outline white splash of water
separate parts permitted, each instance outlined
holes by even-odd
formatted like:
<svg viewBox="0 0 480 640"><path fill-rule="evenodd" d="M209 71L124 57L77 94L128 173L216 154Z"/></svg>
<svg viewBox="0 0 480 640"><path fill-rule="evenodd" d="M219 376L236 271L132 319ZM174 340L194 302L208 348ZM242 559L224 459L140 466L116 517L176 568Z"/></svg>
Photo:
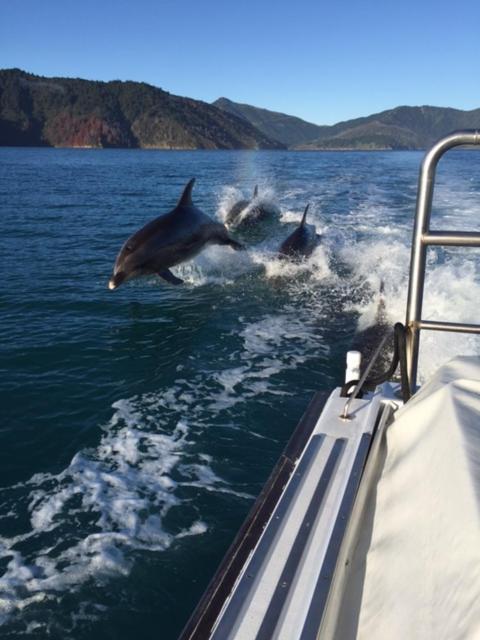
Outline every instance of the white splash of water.
<svg viewBox="0 0 480 640"><path fill-rule="evenodd" d="M207 524L200 519L192 521L189 527L178 530L167 530L164 524L165 517L172 507L181 503L175 490L184 483L209 490L226 490L221 479L209 471L209 460L190 451L189 426L180 420L170 434L152 429L151 418L152 408L146 399L119 400L113 405L115 412L96 449L78 452L68 467L56 475L47 473L35 475L22 487L28 490L28 512L30 516L30 530L17 536L0 538L0 557L7 561L6 570L0 581L0 612L4 617L54 593L76 588L87 580L102 580L110 576L129 574L132 564L129 549L165 550L178 538L205 533ZM15 548L27 539L34 550L25 556ZM78 533L67 537L61 531L66 527L75 532L75 523L88 519L88 524L79 524ZM175 471L181 478L174 481L172 475Z"/></svg>
<svg viewBox="0 0 480 640"><path fill-rule="evenodd" d="M176 540L206 533L208 525L199 513L187 526L175 529L166 525L166 518L171 509L182 504L185 488L234 496L239 499L252 499L251 495L234 489L215 473L211 456L196 449L199 434L210 427L213 417L258 395L291 393L289 389L278 388L276 377L282 371L293 369L308 359L307 352L327 352L310 320L286 313L267 315L254 322L244 321L239 336L243 346L237 355L237 362L191 378L179 376L170 388L115 402L113 415L96 447L79 451L65 469L57 474L47 473L37 474L21 486L27 502L22 507L30 522L22 534L0 537L0 557L7 567L0 581L0 614L3 620L31 604L47 600L66 590L75 590L88 581L102 582L113 577L129 575L133 565L132 550L165 551ZM26 554L18 549L27 540L30 551ZM263 438L263 434L251 432L254 438ZM174 428L166 427L174 418Z"/></svg>
<svg viewBox="0 0 480 640"><path fill-rule="evenodd" d="M405 322L405 315L410 257L410 247L398 241L387 242L381 239L365 241L343 249L340 255L351 268L355 278L367 287L370 294L364 297L361 302L352 304L350 308L360 314L358 325L359 331L375 323L378 306L380 282L384 282L384 294L386 314L392 325L396 322ZM475 256L448 252L444 252L440 261L438 251L429 251L422 314L424 319L454 321L469 323L478 322L476 311L480 297L479 263ZM442 364L455 355L474 355L479 353L479 345L477 336L423 331L421 335L419 381L424 382Z"/></svg>

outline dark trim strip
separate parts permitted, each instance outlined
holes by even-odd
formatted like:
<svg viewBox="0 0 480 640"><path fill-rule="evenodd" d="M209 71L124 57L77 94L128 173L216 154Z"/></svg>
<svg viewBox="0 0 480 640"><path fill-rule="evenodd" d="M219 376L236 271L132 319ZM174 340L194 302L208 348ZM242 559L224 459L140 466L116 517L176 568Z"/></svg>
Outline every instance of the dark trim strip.
<svg viewBox="0 0 480 640"><path fill-rule="evenodd" d="M247 596L267 556L268 551L277 535L278 531L284 524L286 515L292 503L303 478L307 474L323 443L325 436L322 434L313 436L286 490L282 495L277 507L248 565L247 571L243 575L212 637L219 640L226 638L233 628L243 608Z"/></svg>
<svg viewBox="0 0 480 640"><path fill-rule="evenodd" d="M371 434L364 433L361 437L357 452L353 463L351 472L334 526L330 540L305 621L300 638L300 640L316 640L322 620L335 569L340 548L350 516L353 505L371 443Z"/></svg>
<svg viewBox="0 0 480 640"><path fill-rule="evenodd" d="M211 630L224 604L232 589L243 566L257 542L277 503L298 459L314 429L328 396L327 392L317 392L304 413L285 449L230 547L193 613L180 635L179 640L204 640L210 636Z"/></svg>
<svg viewBox="0 0 480 640"><path fill-rule="evenodd" d="M345 448L346 439L337 439L334 443L314 492L287 559L279 581L264 617L262 624L256 636L256 640L270 640L274 637L274 633L280 618L284 605L294 581L301 559L317 518L338 462Z"/></svg>

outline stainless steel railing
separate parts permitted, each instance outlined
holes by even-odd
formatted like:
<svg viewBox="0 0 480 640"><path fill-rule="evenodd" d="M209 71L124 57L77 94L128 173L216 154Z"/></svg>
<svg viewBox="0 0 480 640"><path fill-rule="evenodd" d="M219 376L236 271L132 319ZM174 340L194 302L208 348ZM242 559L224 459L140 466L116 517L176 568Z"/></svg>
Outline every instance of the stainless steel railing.
<svg viewBox="0 0 480 640"><path fill-rule="evenodd" d="M480 145L480 131L472 130L454 132L437 142L426 154L421 165L419 178L415 221L412 244L406 319L407 335L407 366L411 392L415 392L418 363L420 330L434 330L473 333L480 333L480 325L423 320L421 316L422 312L427 248L434 245L451 246L480 247L480 233L472 232L442 231L431 231L429 227L431 214L436 167L443 154L451 148L462 145Z"/></svg>

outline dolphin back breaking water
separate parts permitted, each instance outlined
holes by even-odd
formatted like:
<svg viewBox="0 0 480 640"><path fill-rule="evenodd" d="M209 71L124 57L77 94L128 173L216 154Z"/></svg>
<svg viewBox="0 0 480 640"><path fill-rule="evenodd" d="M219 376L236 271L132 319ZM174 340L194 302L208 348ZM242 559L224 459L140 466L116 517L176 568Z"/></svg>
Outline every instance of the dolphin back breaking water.
<svg viewBox="0 0 480 640"><path fill-rule="evenodd" d="M263 223L277 219L280 215L280 211L276 204L259 196L258 185L256 185L253 192L253 196L251 200L242 199L234 204L228 212L226 216L226 223L229 228L233 228L239 231L247 231Z"/></svg>
<svg viewBox="0 0 480 640"><path fill-rule="evenodd" d="M307 204L300 224L287 238L281 245L279 252L281 258L289 258L293 260L298 260L310 256L313 251L322 238L317 234L315 226L306 224L306 220L309 207L309 204Z"/></svg>

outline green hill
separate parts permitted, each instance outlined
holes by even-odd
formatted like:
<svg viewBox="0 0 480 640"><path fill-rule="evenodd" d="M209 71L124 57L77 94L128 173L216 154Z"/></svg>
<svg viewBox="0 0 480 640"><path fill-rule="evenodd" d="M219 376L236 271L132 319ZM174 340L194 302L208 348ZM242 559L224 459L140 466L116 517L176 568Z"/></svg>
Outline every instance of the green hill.
<svg viewBox="0 0 480 640"><path fill-rule="evenodd" d="M33 75L18 69L0 70L0 146L113 147L181 149L273 149L284 148L312 150L383 149L423 149L442 136L456 129L480 128L480 109L469 111L428 106L416 107L403 106L366 117L340 122L331 126L319 126L296 117L220 98L212 105L197 100L173 95L159 88L143 83L126 81L100 82L69 78L47 78Z"/></svg>
<svg viewBox="0 0 480 640"><path fill-rule="evenodd" d="M299 118L245 104L236 103L225 98L220 98L212 104L221 109L244 119L250 123L269 137L278 141L288 146L293 146L308 142L321 136L325 128L305 121Z"/></svg>
<svg viewBox="0 0 480 640"><path fill-rule="evenodd" d="M221 108L245 119L265 134L282 142L291 148L298 149L422 149L432 144L435 140L456 129L473 128L480 128L480 109L469 111L428 106L414 107L403 106L366 117L338 123L331 126L321 126L306 122L298 118L235 102L222 98L213 103Z"/></svg>
<svg viewBox="0 0 480 640"><path fill-rule="evenodd" d="M448 108L426 106L418 107L403 106L366 117L339 123L328 128L322 135L308 143L297 146L304 149L424 149L446 134L458 129L471 129L480 128L480 109L465 111Z"/></svg>
<svg viewBox="0 0 480 640"><path fill-rule="evenodd" d="M189 149L265 149L284 147L256 129L247 121L203 102L173 95L145 83L116 81L108 82L89 81L80 79L39 77L17 69L0 70L0 146L106 147Z"/></svg>

